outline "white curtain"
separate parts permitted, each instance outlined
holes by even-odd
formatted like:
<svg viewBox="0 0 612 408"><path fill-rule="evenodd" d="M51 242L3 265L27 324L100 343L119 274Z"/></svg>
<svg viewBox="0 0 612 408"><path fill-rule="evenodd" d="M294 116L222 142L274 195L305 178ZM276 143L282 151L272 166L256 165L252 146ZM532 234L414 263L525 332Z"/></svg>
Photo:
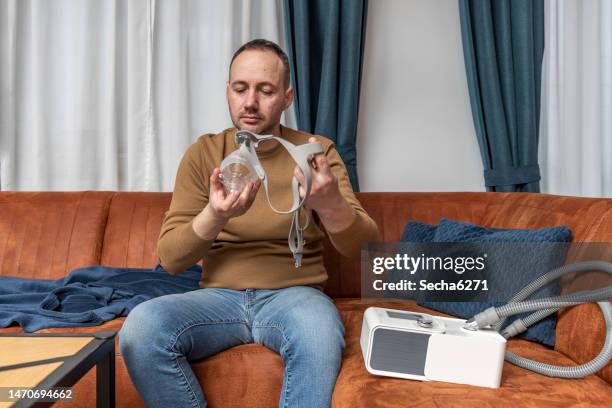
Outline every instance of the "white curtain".
<svg viewBox="0 0 612 408"><path fill-rule="evenodd" d="M233 52L247 40L262 37L277 42L284 48L282 0L146 0L50 1L0 0L0 181L2 190L86 190L171 191L179 161L187 147L201 134L218 132L231 125L225 95L228 67ZM296 123L290 111L283 121L291 127Z"/></svg>
<svg viewBox="0 0 612 408"><path fill-rule="evenodd" d="M546 23L540 147L540 161L542 173L542 191L554 194L600 197L612 197L612 0L546 0Z"/></svg>

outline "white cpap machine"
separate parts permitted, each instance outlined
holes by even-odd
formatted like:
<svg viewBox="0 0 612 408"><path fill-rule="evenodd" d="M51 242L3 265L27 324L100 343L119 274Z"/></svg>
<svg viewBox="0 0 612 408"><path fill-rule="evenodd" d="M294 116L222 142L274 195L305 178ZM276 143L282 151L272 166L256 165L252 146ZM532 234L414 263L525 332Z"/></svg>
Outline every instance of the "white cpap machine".
<svg viewBox="0 0 612 408"><path fill-rule="evenodd" d="M583 378L604 368L612 357L612 286L543 299L524 300L540 288L568 273L598 270L612 274L612 263L597 261L586 261L560 267L545 274L516 294L507 305L487 309L468 320L434 316L422 313L373 307L368 308L364 313L360 343L367 370L372 374L424 381L432 380L495 388L500 388L504 359L513 364L547 376L567 378ZM531 360L506 351L506 340L523 332L531 325L564 307L596 301L601 308L606 324L606 340L600 353L591 361L581 365L570 367L550 365ZM513 322L502 330L507 317L526 312L534 313Z"/></svg>
<svg viewBox="0 0 612 408"><path fill-rule="evenodd" d="M364 314L361 337L361 347L367 370L372 374L418 380L434 380L494 388L498 388L500 384L507 340L494 329L487 329L474 331L464 328L465 320L433 316L427 314L371 307Z"/></svg>

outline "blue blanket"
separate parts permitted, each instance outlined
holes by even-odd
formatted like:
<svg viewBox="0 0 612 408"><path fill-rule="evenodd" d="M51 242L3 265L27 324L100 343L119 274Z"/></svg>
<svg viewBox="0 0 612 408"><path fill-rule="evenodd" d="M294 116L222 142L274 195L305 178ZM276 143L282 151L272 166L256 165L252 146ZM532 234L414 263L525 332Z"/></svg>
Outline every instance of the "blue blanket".
<svg viewBox="0 0 612 408"><path fill-rule="evenodd" d="M121 316L126 316L137 304L158 296L177 293L182 293L198 289L198 285L202 270L199 265L194 265L186 271L176 276L168 274L160 265L153 269L115 268L96 266L73 270L67 277L57 280L28 279L4 276L0 276L0 327L7 327L16 324L22 327L24 331L29 332L51 327L67 327L94 326Z"/></svg>

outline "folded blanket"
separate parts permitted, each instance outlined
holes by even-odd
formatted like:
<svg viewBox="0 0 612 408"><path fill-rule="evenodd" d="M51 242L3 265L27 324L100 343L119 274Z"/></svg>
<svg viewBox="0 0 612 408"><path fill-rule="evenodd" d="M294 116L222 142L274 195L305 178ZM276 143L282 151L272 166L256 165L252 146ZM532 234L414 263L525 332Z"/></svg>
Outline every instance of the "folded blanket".
<svg viewBox="0 0 612 408"><path fill-rule="evenodd" d="M168 273L159 265L153 269L118 268L95 266L73 270L68 276L57 280L26 279L0 275L0 327L7 327L16 324L22 327L26 333L49 327L67 327L94 326L121 316L126 316L137 304L155 297L169 294L182 293L198 289L202 268L198 265L194 265L184 272L175 276Z"/></svg>

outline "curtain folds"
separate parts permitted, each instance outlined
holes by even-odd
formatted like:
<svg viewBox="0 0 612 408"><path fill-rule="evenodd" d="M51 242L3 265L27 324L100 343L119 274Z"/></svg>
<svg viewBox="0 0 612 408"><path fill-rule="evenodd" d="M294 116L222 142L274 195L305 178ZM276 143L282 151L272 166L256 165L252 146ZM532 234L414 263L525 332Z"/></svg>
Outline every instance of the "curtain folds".
<svg viewBox="0 0 612 408"><path fill-rule="evenodd" d="M600 197L612 197L612 1L606 0L546 0L546 45L544 59L544 76L540 158L543 176L542 188L544 192L555 194Z"/></svg>
<svg viewBox="0 0 612 408"><path fill-rule="evenodd" d="M459 0L462 39L467 78L473 119L483 162L485 184L488 191L539 191L538 139L542 59L544 44L544 0Z"/></svg>
<svg viewBox="0 0 612 408"><path fill-rule="evenodd" d="M296 119L300 130L322 135L333 140L347 168L354 191L359 191L356 156L356 141L357 123L368 1L362 0L284 0L284 6L287 47L292 67L292 82L294 87Z"/></svg>

